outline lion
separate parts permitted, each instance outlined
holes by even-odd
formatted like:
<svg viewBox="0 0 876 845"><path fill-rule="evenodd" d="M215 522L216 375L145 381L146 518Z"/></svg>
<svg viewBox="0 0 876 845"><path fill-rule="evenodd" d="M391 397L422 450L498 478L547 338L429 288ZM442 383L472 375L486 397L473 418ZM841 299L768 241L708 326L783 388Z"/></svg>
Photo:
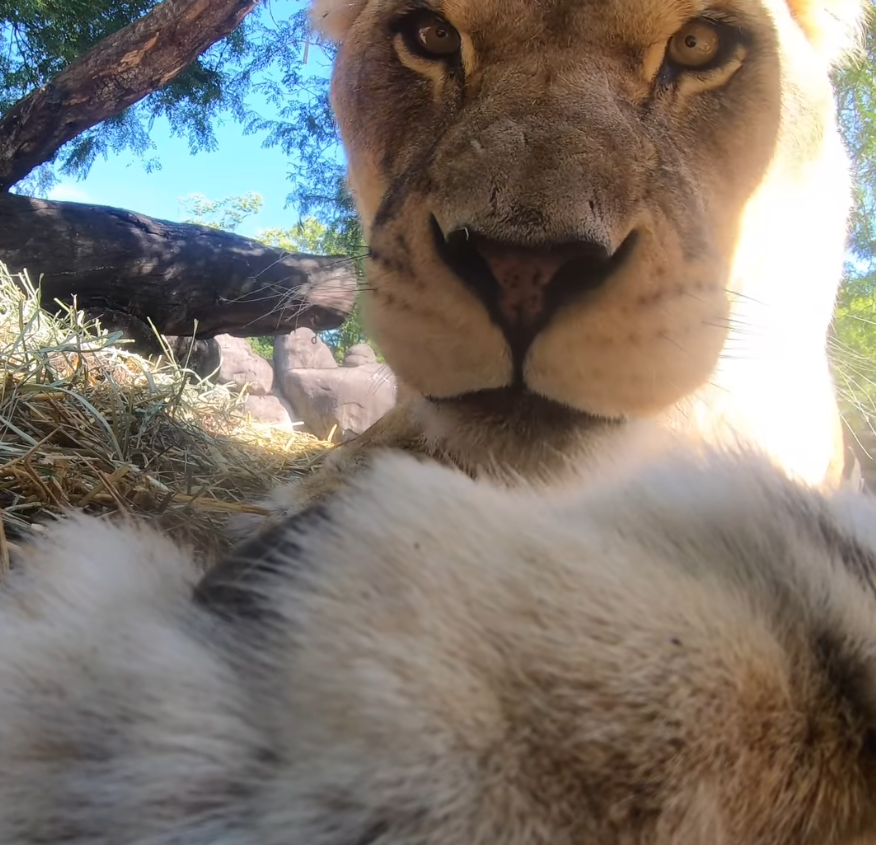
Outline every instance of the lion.
<svg viewBox="0 0 876 845"><path fill-rule="evenodd" d="M272 527L236 551L243 577L202 587L191 557L155 531L81 516L53 526L22 556L0 596L0 845L549 845L597 842L606 845L865 845L876 838L876 499L846 490L828 494L792 481L769 458L686 452L648 458L631 473L546 491L525 481L512 487L399 453L381 456L333 497Z"/></svg>
<svg viewBox="0 0 876 845"><path fill-rule="evenodd" d="M689 0L316 0L311 14L319 31L339 45L330 92L348 162L348 179L370 247L362 309L367 326L408 397L362 436L334 452L318 473L274 495L274 506L289 513L341 485L378 448L397 448L459 467L475 477L558 481L595 459L625 452L625 436L642 421L658 420L669 433L711 443L742 439L766 451L795 478L832 487L843 477L842 429L825 344L844 258L850 194L849 162L837 126L830 71L854 50L863 0L739 0L710 4Z"/></svg>

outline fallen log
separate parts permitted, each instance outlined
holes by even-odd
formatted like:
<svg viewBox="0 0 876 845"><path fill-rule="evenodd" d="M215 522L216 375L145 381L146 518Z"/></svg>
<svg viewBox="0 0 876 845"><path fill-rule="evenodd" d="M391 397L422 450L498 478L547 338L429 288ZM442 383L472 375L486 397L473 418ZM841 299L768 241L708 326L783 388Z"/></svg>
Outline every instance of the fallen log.
<svg viewBox="0 0 876 845"><path fill-rule="evenodd" d="M345 258L292 254L238 235L198 225L174 223L107 206L41 200L10 194L0 194L0 258L12 272L27 270L32 282L40 287L44 308L57 300L97 314L105 311L116 323L121 315L144 323L149 319L162 334L206 338L221 334L251 336L283 334L304 326L317 332L338 327L351 312L357 282L352 262Z"/></svg>

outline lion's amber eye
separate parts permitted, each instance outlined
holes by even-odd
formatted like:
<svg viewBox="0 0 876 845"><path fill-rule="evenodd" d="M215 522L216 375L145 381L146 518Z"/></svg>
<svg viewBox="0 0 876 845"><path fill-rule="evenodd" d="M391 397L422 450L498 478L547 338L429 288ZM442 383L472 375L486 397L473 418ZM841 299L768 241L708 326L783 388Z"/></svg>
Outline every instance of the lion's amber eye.
<svg viewBox="0 0 876 845"><path fill-rule="evenodd" d="M408 46L416 52L425 57L442 59L454 56L459 52L461 45L461 39L458 31L441 17L430 13L415 15L404 28Z"/></svg>
<svg viewBox="0 0 876 845"><path fill-rule="evenodd" d="M667 53L669 60L679 67L692 69L705 67L714 61L721 51L721 35L717 26L706 21L699 20L690 22L680 29L670 40L668 44Z"/></svg>

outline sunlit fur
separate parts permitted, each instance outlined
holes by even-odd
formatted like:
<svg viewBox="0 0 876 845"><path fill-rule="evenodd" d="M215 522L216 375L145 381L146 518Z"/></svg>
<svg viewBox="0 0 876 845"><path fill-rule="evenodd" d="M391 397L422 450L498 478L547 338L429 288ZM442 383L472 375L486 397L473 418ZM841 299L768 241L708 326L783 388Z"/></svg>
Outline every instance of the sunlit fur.
<svg viewBox="0 0 876 845"><path fill-rule="evenodd" d="M332 488L375 446L396 446L430 455L477 475L558 478L572 462L616 446L616 420L660 419L670 428L708 439L750 438L792 473L812 483L835 483L842 468L841 433L824 343L842 268L850 192L847 158L838 133L829 72L853 47L863 0L729 0L711 6L701 0L440 0L428 3L462 33L461 70L453 74L407 53L391 30L407 0L316 0L312 20L339 45L331 95L349 163L349 179L372 249L363 304L370 329L389 365L414 395L359 441L342 448L325 474L274 498L293 508ZM505 337L480 300L438 257L429 223L432 214L445 231L464 224L497 238L535 246L596 229L616 247L633 228L640 237L632 257L598 293L566 304L538 334L522 365L529 394L556 402L553 411L481 391L509 386L513 361ZM730 17L746 34L743 45L721 69L662 85L659 71L667 42L687 20L717 12Z"/></svg>
<svg viewBox="0 0 876 845"><path fill-rule="evenodd" d="M599 486L549 496L524 484L512 491L440 466L399 455L379 461L348 492L272 531L219 566L193 602L194 566L162 536L82 518L50 529L0 591L0 844L5 845L555 845L863 845L876 840L876 503L864 496L823 498L754 458L682 457L609 477Z"/></svg>

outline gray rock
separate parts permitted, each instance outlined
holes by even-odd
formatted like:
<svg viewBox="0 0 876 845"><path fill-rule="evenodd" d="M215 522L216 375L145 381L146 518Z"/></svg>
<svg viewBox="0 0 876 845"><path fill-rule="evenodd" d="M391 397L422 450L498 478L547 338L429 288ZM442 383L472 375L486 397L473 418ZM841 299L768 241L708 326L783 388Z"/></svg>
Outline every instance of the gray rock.
<svg viewBox="0 0 876 845"><path fill-rule="evenodd" d="M275 337L274 352L274 368L279 375L296 369L332 369L338 366L330 348L311 329L301 328L287 335L283 335Z"/></svg>
<svg viewBox="0 0 876 845"><path fill-rule="evenodd" d="M368 344L357 344L350 347L344 359L342 367L355 367L377 363L376 353Z"/></svg>
<svg viewBox="0 0 876 845"><path fill-rule="evenodd" d="M245 338L239 338L228 335L220 335L216 338L221 351L221 362L217 378L218 383L233 383L240 389L249 384L248 394L255 396L268 396L272 392L274 380L274 370L271 364L251 348Z"/></svg>
<svg viewBox="0 0 876 845"><path fill-rule="evenodd" d="M293 419L286 404L278 396L268 395L247 395L243 402L246 410L254 420L264 423L276 425L293 429Z"/></svg>
<svg viewBox="0 0 876 845"><path fill-rule="evenodd" d="M334 428L333 440L342 442L362 433L396 404L396 384L394 376L386 365L374 363L359 366L328 369L297 369L285 374L283 382L284 393L309 431L326 440Z"/></svg>

